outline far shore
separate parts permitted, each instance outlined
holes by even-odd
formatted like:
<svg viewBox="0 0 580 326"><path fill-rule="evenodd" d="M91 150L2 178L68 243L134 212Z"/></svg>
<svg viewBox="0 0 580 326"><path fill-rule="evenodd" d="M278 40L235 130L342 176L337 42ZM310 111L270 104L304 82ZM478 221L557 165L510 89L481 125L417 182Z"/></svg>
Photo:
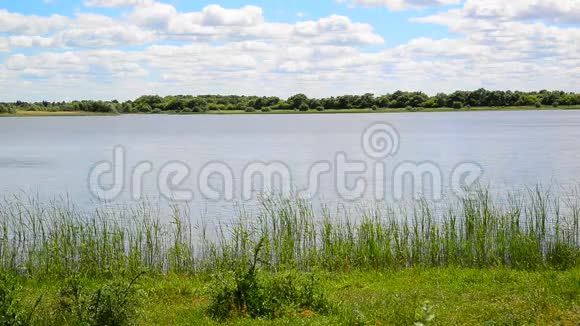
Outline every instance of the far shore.
<svg viewBox="0 0 580 326"><path fill-rule="evenodd" d="M158 113L121 113L117 114L82 111L20 111L10 114L0 114L0 117L52 117L97 116L106 116L127 115L131 114L138 115L163 114L170 115L232 115L255 114L335 114L372 113L410 113L427 112L431 113L444 112L472 112L495 111L550 111L573 110L580 110L580 104L573 106L561 106L557 107L549 106L543 106L539 108L531 106L493 107L477 107L457 109L451 108L408 108L404 109L398 108L381 108L376 110L370 109L354 109L332 110L317 111L317 110L302 111L294 110L281 110L248 112L241 110L231 110L213 111L185 113L181 112L165 111Z"/></svg>

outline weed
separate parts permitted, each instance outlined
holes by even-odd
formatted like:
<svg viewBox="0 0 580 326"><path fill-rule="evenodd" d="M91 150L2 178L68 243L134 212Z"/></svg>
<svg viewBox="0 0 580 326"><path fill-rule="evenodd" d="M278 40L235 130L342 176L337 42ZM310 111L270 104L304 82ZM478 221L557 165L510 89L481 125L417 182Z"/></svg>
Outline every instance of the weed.
<svg viewBox="0 0 580 326"><path fill-rule="evenodd" d="M21 289L16 278L8 273L0 272L0 326L24 326L30 324L34 313L42 298L38 299L33 307L28 309L23 307L17 297Z"/></svg>
<svg viewBox="0 0 580 326"><path fill-rule="evenodd" d="M60 319L59 323L73 325L107 325L111 326L130 325L134 319L136 314L137 298L137 293L134 285L140 274L129 282L117 281L108 282L96 289L92 289L88 286L84 284L78 276L69 278L65 286L60 290L59 311Z"/></svg>

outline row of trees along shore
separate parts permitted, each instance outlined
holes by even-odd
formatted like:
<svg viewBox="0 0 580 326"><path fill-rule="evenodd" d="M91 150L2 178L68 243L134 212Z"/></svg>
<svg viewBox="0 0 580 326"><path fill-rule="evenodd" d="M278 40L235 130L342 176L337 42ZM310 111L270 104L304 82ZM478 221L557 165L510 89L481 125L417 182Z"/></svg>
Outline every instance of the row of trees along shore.
<svg viewBox="0 0 580 326"><path fill-rule="evenodd" d="M537 92L503 91L490 91L483 89L472 91L456 91L450 94L440 93L434 96L429 96L422 92L397 91L393 93L379 96L369 93L362 95L348 95L325 98L309 98L303 94L297 94L285 100L277 97L270 97L223 95L202 95L198 96L184 95L162 97L155 95L142 96L133 101L120 102L115 100L111 101L38 102L30 103L20 101L13 103L0 103L0 113L14 113L18 111L77 111L111 113L155 113L168 112L185 113L194 112L240 110L249 112L258 111L292 110L303 111L315 110L319 111L330 110L382 109L439 108L445 107L458 109L473 107L554 106L562 106L580 105L580 94L560 91L550 91L544 90Z"/></svg>

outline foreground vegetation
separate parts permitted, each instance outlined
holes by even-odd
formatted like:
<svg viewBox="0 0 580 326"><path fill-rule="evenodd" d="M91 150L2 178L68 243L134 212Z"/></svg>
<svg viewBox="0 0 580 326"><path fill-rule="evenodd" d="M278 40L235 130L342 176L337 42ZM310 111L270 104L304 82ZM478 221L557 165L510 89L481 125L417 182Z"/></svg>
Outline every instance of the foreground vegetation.
<svg viewBox="0 0 580 326"><path fill-rule="evenodd" d="M33 199L10 198L0 205L0 317L0 324L110 325L139 324L285 324L289 322L309 324L510 324L574 324L580 321L580 197L576 192L560 198L552 197L550 192L537 188L525 194L494 197L485 190L478 190L444 207L423 202L395 208L380 206L346 210L319 209L300 199L264 199L263 209L253 217L243 213L235 222L192 225L186 209L175 205L169 220L148 204L128 209L101 209L88 213L62 202L40 203Z"/></svg>
<svg viewBox="0 0 580 326"><path fill-rule="evenodd" d="M0 115L17 114L21 112L36 112L40 111L59 112L79 111L84 112L117 113L177 113L182 114L211 112L244 113L266 113L275 112L279 113L298 112L341 112L350 111L354 112L377 111L456 110L468 110L474 108L492 109L521 108L533 109L566 107L573 108L580 105L580 94L544 90L537 92L490 91L483 89L472 91L457 91L450 94L441 93L434 96L429 96L421 92L407 92L401 91L378 96L369 93L362 95L348 95L326 98L309 98L303 94L297 94L285 100L275 97L206 95L196 96L183 95L162 97L149 95L140 97L133 101L119 102L115 100L107 102L97 101L51 102L46 101L35 103L19 102L11 103L0 103Z"/></svg>
<svg viewBox="0 0 580 326"><path fill-rule="evenodd" d="M210 312L214 296L212 288L217 283L214 279L179 275L157 276L142 276L132 286L129 295L130 302L114 302L116 310L110 314L119 325L132 323L143 325L289 325L420 325L475 325L576 325L580 318L580 269L564 271L520 271L501 268L489 269L463 269L453 268L417 269L395 271L345 272L339 273L317 272L318 284L317 290L324 294L329 307L319 310L302 307L294 303L286 303L278 308L276 318L256 318L240 315L231 316L227 319L212 318ZM82 290L74 292L70 281L57 282L20 279L16 295L19 308L26 319L29 311L34 311L30 319L30 324L45 325L78 325L79 315L87 325L96 325L96 319L106 313L88 315L90 305L86 303L77 304L71 297L73 293L81 293L81 302L88 302L95 297L99 289L106 295L126 288L131 280L125 277L121 287L115 287L115 281L88 279L79 280ZM111 301L107 299L100 303L105 306ZM262 277L271 278L271 274Z"/></svg>

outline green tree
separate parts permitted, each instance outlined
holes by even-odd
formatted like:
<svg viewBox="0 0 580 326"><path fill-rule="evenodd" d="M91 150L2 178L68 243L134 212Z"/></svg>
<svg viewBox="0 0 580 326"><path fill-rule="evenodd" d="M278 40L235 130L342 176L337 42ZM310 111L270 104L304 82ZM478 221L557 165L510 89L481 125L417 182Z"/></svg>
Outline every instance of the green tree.
<svg viewBox="0 0 580 326"><path fill-rule="evenodd" d="M290 104L293 109L299 109L304 103L305 105L308 100L308 98L306 95L302 94L296 94L288 99L289 104Z"/></svg>

